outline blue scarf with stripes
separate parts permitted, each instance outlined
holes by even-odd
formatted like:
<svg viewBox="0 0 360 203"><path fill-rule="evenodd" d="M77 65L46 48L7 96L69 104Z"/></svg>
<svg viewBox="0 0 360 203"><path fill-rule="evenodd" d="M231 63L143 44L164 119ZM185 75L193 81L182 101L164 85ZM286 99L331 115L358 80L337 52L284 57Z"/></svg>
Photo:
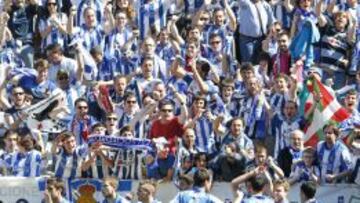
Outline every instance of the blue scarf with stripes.
<svg viewBox="0 0 360 203"><path fill-rule="evenodd" d="M106 146L113 147L111 148L126 149L141 149L150 151L154 151L154 147L151 141L152 140L146 139L133 138L119 137L108 136L98 135L94 135L90 137L89 136L88 142L90 145L94 143L99 142Z"/></svg>

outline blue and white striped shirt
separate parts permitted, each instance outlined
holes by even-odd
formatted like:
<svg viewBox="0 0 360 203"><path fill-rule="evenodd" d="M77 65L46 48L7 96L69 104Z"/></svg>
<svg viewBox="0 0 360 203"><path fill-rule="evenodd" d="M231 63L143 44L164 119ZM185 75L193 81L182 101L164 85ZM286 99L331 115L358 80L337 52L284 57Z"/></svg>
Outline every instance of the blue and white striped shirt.
<svg viewBox="0 0 360 203"><path fill-rule="evenodd" d="M343 172L352 169L352 162L351 155L348 149L339 139L331 149L328 148L325 141L322 141L318 143L317 148L317 155L319 162L320 167L321 165L321 179L324 183L325 181L325 175L328 174L335 174Z"/></svg>
<svg viewBox="0 0 360 203"><path fill-rule="evenodd" d="M42 162L41 153L34 149L26 153L17 152L15 156L15 161L12 166L13 170L13 174L16 176L31 177L39 177L41 172L41 166Z"/></svg>
<svg viewBox="0 0 360 203"><path fill-rule="evenodd" d="M51 31L46 37L42 39L42 44L41 46L43 51L45 51L46 47L49 45L54 44L58 44L62 47L64 47L65 43L65 41L67 38L66 34L60 33L62 32L58 29L52 26ZM51 22L50 18L46 19L41 19L39 23L39 32L45 32L47 28L48 27L52 25ZM55 16L57 16L57 20L62 26L66 26L68 20L66 14L62 13L60 13Z"/></svg>
<svg viewBox="0 0 360 203"><path fill-rule="evenodd" d="M81 177L81 165L85 158L88 153L88 149L87 145L82 145L77 147L76 148L73 153L69 154L64 151L64 149L60 149L62 150L56 155L54 155L55 171L54 169L55 177L60 178L76 178Z"/></svg>
<svg viewBox="0 0 360 203"><path fill-rule="evenodd" d="M139 16L138 22L138 26L140 30L140 39L143 39L149 35L151 28L151 26L155 27L158 31L165 26L166 26L166 13L168 6L168 1L162 0L153 0L150 2L141 4L138 8L139 8L138 14Z"/></svg>

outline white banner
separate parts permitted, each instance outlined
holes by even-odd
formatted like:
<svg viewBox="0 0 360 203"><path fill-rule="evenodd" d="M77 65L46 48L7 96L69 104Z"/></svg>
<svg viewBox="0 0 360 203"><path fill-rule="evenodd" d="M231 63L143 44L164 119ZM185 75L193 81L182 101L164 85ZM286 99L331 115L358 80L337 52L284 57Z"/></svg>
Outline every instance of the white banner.
<svg viewBox="0 0 360 203"><path fill-rule="evenodd" d="M43 195L43 191L45 187L45 183L44 178L29 178L7 177L0 177L0 203L24 203L28 202L30 203L41 202ZM320 202L327 203L360 203L360 186L347 184L339 184L335 185L324 185L318 188L316 195L316 197ZM72 192L77 194L74 199L80 202L86 202L89 200L101 201L103 198L101 194L101 180L82 179L72 181ZM156 197L164 203L168 202L175 196L178 191L173 183L163 183L158 185ZM233 197L229 183L214 183L211 193L223 200L228 200L232 201ZM123 196L131 192L131 193L136 194L138 183L138 181L119 181L120 184L118 189ZM289 192L288 197L290 203L300 203L299 189L299 185L294 185Z"/></svg>
<svg viewBox="0 0 360 203"><path fill-rule="evenodd" d="M0 177L0 202L5 203L40 203L43 198L43 191L45 188L45 183L44 178L30 178L10 177Z"/></svg>

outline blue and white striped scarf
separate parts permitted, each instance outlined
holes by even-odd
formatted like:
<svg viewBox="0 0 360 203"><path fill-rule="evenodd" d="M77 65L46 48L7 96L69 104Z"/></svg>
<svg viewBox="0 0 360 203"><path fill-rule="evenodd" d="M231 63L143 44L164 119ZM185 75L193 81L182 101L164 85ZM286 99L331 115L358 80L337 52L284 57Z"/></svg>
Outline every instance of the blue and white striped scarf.
<svg viewBox="0 0 360 203"><path fill-rule="evenodd" d="M101 142L103 145L108 146L113 148L126 149L143 149L151 151L155 150L154 149L154 147L151 141L152 140L146 139L132 138L118 137L108 136L98 135L94 135L90 137L89 136L88 143L91 144L98 142Z"/></svg>

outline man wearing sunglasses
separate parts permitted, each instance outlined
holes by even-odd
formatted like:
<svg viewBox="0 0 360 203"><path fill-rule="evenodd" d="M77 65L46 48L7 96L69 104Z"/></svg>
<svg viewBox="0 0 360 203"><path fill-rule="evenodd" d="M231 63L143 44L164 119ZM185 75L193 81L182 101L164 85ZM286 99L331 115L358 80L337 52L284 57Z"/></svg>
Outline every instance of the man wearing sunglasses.
<svg viewBox="0 0 360 203"><path fill-rule="evenodd" d="M65 116L63 118L67 120L71 120L71 116L73 116L75 111L75 107L74 102L85 93L85 89L84 86L77 85L75 86L70 84L70 73L64 69L60 69L57 73L56 79L57 83L57 86L65 93L66 103L65 101L66 107L69 110L67 115L63 115Z"/></svg>
<svg viewBox="0 0 360 203"><path fill-rule="evenodd" d="M68 129L74 134L76 139L76 144L81 145L87 142L87 139L90 133L91 127L93 125L96 123L96 119L88 114L89 108L87 100L83 98L78 98L75 102L75 107L76 111L75 113Z"/></svg>

